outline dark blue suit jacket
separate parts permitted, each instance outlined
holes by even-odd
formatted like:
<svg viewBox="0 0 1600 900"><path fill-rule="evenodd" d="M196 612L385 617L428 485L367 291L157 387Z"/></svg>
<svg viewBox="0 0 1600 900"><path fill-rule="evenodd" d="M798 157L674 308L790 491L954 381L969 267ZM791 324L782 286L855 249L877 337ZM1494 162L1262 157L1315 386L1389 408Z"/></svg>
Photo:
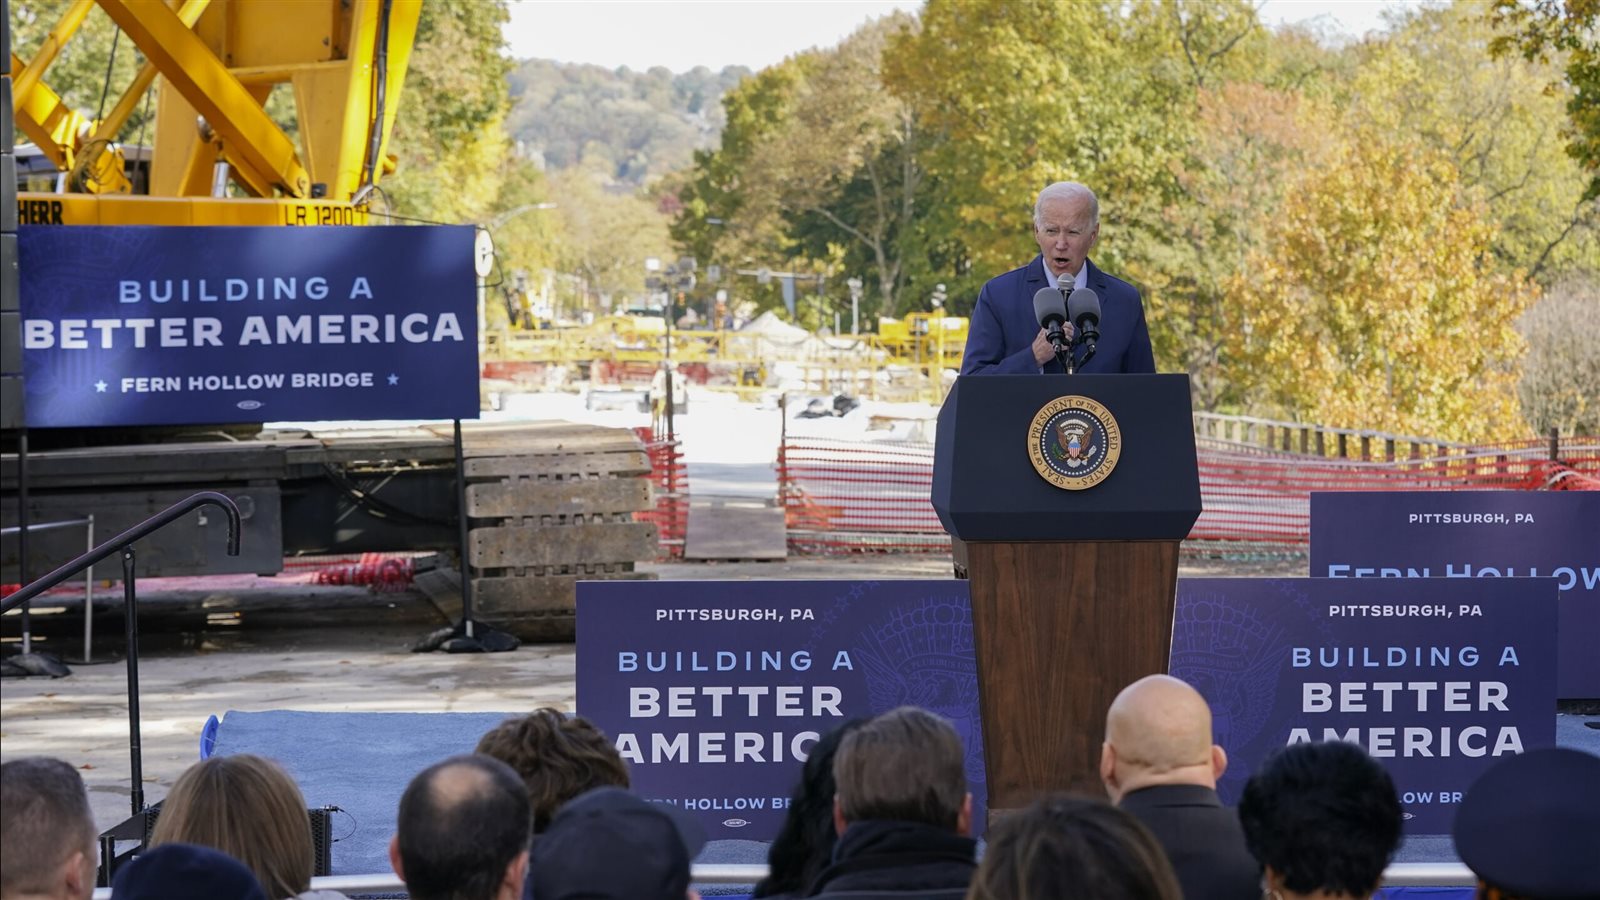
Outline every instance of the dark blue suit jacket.
<svg viewBox="0 0 1600 900"><path fill-rule="evenodd" d="M1030 347L1040 328L1033 311L1033 295L1047 284L1042 257L1036 256L1029 264L991 279L982 289L970 322L969 334L962 361L961 374L1032 374L1040 371ZM1102 306L1096 355L1084 364L1082 346L1075 350L1079 373L1155 373L1153 355L1139 292L1132 285L1102 272L1088 259L1087 286L1098 295ZM1052 359L1043 369L1048 373L1064 373L1060 363Z"/></svg>

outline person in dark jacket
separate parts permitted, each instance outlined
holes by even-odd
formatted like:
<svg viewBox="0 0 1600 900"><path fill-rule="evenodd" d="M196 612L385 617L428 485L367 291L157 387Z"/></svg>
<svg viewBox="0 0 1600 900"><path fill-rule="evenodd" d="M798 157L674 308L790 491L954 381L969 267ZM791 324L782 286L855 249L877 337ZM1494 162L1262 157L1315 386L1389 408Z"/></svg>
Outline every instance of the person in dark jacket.
<svg viewBox="0 0 1600 900"><path fill-rule="evenodd" d="M834 762L835 782L834 820L839 836L830 865L817 877L808 895L835 900L866 892L894 892L899 898L937 900L963 897L976 868L975 843L970 837L972 807L965 776L965 753L960 737L950 723L935 714L912 707L902 707L874 717L843 738Z"/></svg>
<svg viewBox="0 0 1600 900"><path fill-rule="evenodd" d="M1175 870L1186 900L1253 900L1260 895L1261 868L1249 851L1236 812L1222 804L1214 787L1228 765L1224 750L1212 742L1212 719L1205 699L1190 684L1166 675L1152 675L1130 684L1116 697L1109 710L1099 772L1112 802L1138 819L1158 840Z"/></svg>
<svg viewBox="0 0 1600 900"><path fill-rule="evenodd" d="M802 769L801 779L791 795L783 826L768 850L768 876L755 886L752 897L780 900L801 896L830 862L837 837L833 814L836 785L833 772L834 760L843 737L860 725L863 720L852 720L821 736L811 748Z"/></svg>

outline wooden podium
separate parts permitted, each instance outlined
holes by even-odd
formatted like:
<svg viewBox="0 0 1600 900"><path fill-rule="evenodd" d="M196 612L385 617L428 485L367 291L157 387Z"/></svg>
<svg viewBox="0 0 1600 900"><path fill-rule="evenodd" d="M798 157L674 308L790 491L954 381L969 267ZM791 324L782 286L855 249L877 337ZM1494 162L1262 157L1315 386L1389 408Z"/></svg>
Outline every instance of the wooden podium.
<svg viewBox="0 0 1600 900"><path fill-rule="evenodd" d="M977 657L989 809L999 813L1025 806L1041 792L1096 786L1106 710L1117 693L1133 680L1168 669L1179 547L1199 514L1201 505L1187 375L1024 375L958 378L939 415L932 501L954 543L957 575L969 579ZM1104 480L1080 490L1059 488L1036 469L1033 457L1054 457L1056 481ZM1100 459L1110 448L1120 454L1107 475ZM1067 466L1068 456L1091 459Z"/></svg>

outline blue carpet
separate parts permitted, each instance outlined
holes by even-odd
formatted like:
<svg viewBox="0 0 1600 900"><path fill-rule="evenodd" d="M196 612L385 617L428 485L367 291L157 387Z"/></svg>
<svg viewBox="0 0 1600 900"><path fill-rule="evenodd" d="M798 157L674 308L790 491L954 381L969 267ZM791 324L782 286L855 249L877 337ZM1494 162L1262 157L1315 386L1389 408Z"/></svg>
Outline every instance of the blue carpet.
<svg viewBox="0 0 1600 900"><path fill-rule="evenodd" d="M399 799L410 779L430 764L453 755L472 752L480 736L512 714L325 713L292 711L244 712L230 711L221 719L214 752L219 755L251 753L275 759L296 779L309 807L336 806L348 813L332 815L332 874L370 874L390 871L388 844L394 833Z"/></svg>
<svg viewBox="0 0 1600 900"><path fill-rule="evenodd" d="M455 754L471 752L481 735L514 713L328 713L277 711L255 713L228 711L217 732L215 753L252 753L272 758L284 766L297 780L309 806L335 805L349 815L333 815L333 874L367 874L390 871L387 848L394 831L399 798L410 778L432 763ZM711 841L696 861L703 863L730 864L765 863L766 844L761 841ZM1449 835L1411 837L1400 850L1397 862L1433 862L1456 860ZM1557 716L1557 744L1600 755L1600 731L1583 725L1595 717Z"/></svg>

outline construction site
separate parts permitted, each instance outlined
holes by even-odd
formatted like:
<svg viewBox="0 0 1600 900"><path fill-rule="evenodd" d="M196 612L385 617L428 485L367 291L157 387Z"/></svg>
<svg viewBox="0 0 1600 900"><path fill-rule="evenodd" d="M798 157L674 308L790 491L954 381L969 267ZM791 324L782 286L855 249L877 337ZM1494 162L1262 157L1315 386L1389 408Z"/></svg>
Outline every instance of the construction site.
<svg viewBox="0 0 1600 900"><path fill-rule="evenodd" d="M72 0L26 56L12 52L0 93L12 111L0 136L0 623L3 757L57 756L82 773L100 832L99 886L143 850L167 790L195 760L241 752L283 757L304 791L319 851L320 887L393 892L384 861L400 785L430 760L465 751L502 717L546 706L569 712L627 680L580 652L616 635L672 635L670 613L785 596L791 630L716 632L748 653L814 652L837 622L887 612L836 641L865 660L858 703L932 708L969 730L968 776L1001 810L1041 786L985 776L1019 746L1052 762L1009 770L1045 773L1051 789L1082 783L1098 750L1108 690L1181 663L1175 632L1227 702L1257 703L1250 716L1219 713L1219 740L1267 742L1265 685L1291 628L1273 616L1326 608L1312 563L1313 495L1547 496L1590 516L1569 492L1600 492L1600 437L1559 433L1480 443L1370 429L1357 422L1286 421L1196 408L1187 374L960 376L970 319L947 313L944 283L903 315L861 317L855 278L850 306L798 315L793 301L763 311L733 288L688 295L699 262L650 258L645 292L557 313L504 272L492 227L551 202L517 204L488 225L438 222L398 214L381 186L399 165L391 141L422 19L423 0L302 0L293 10L258 0ZM52 65L97 9L140 51L132 83L106 86L93 116L51 86ZM1175 623L1181 580L1266 579L1308 592L1256 614L1200 597L1206 619ZM748 884L763 874L767 835L741 818L715 817L719 836L696 881ZM1591 741L1593 694L1557 687L1553 660L1533 695L1543 743ZM1436 830L1408 845L1409 860L1448 867L1394 876L1387 884L1465 884L1444 835ZM1076 468L1083 450L1114 467L1128 437L1117 482L1048 474L1049 451ZM1096 406L1102 417L1057 440L1044 411L1068 399ZM1068 668L1099 693L1073 703L1026 693ZM1555 659L1557 587L1544 577L1538 646ZM1000 388L1021 383L1052 395L1017 415ZM614 621L596 619L597 599L626 592ZM142 107L150 140L117 140ZM909 593L905 609L872 597L885 583ZM968 398L960 442L952 426L963 389ZM1335 625L1294 621L1320 641ZM1066 274L1043 292L1072 293ZM1051 733L1079 743L1046 749Z"/></svg>

